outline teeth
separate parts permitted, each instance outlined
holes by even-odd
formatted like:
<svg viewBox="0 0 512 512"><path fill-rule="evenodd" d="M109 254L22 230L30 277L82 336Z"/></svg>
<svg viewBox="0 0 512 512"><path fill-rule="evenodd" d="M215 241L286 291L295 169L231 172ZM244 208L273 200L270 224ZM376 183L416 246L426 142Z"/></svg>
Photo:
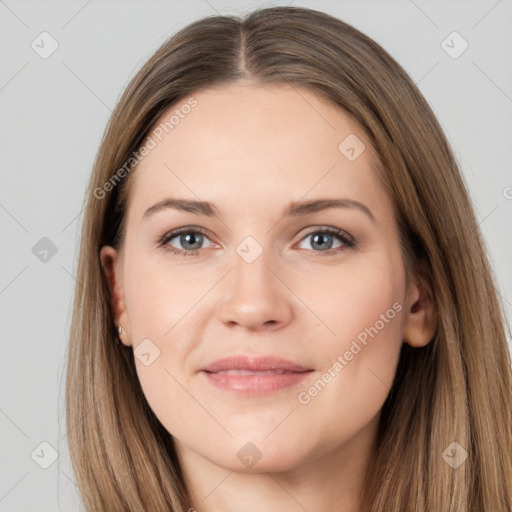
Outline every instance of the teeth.
<svg viewBox="0 0 512 512"><path fill-rule="evenodd" d="M231 370L227 370L216 372L220 374L237 375L245 376L248 375L271 375L289 373L283 369L279 369L263 371L252 371L240 369L233 369Z"/></svg>

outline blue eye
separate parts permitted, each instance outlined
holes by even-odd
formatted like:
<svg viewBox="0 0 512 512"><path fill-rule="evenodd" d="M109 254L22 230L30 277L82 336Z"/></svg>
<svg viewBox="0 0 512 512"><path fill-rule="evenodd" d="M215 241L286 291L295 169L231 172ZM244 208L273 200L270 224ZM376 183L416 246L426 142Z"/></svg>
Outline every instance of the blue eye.
<svg viewBox="0 0 512 512"><path fill-rule="evenodd" d="M356 246L353 238L343 231L339 229L330 227L326 227L312 232L306 235L303 240L310 238L312 240L311 245L313 246L320 247L321 251L313 251L316 252L322 252L328 254ZM333 243L331 239L338 239L341 243L338 247L332 248Z"/></svg>
<svg viewBox="0 0 512 512"><path fill-rule="evenodd" d="M175 254L186 256L192 256L198 253L200 249L196 247L202 244L203 239L206 238L206 233L198 228L193 228L187 227L185 228L180 228L167 234L160 240L159 245ZM176 238L185 250L175 248L168 243Z"/></svg>
<svg viewBox="0 0 512 512"><path fill-rule="evenodd" d="M163 236L158 245L175 254L183 256L194 256L200 251L204 240L209 240L204 230L200 228L184 227L170 232ZM312 246L320 249L312 252L324 253L326 255L331 255L342 251L349 248L355 247L356 243L354 239L341 229L330 227L323 227L315 230L304 236L301 242L309 237L312 238ZM168 243L175 239L177 239L182 248L177 248ZM338 246L333 248L333 244L332 239L337 239L341 242Z"/></svg>

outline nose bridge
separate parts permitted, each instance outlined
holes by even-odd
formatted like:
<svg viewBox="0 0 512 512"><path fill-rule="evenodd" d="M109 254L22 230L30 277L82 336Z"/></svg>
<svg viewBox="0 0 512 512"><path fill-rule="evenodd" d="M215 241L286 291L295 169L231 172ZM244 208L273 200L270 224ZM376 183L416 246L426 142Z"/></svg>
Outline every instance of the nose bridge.
<svg viewBox="0 0 512 512"><path fill-rule="evenodd" d="M270 269L276 266L271 255L275 252L269 247L265 247L252 236L248 236L235 247L234 261L227 296L222 308L222 321L244 325L248 328L255 329L266 324L280 324L287 321L291 313L291 306L289 302L289 295L283 285Z"/></svg>
<svg viewBox="0 0 512 512"><path fill-rule="evenodd" d="M254 237L248 235L235 249L236 256L234 262L234 267L235 285L237 288L241 286L244 288L248 286L257 287L262 284L265 288L269 286L268 279L270 272L268 268L271 264L271 249L260 244Z"/></svg>

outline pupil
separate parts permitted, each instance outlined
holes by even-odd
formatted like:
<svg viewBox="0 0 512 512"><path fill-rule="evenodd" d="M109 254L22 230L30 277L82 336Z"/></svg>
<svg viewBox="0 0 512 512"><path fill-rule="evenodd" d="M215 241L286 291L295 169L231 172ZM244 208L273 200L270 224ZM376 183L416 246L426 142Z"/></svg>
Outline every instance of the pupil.
<svg viewBox="0 0 512 512"><path fill-rule="evenodd" d="M318 234L314 236L314 238L313 245L317 244L318 246L317 239L320 238L323 240L323 246L321 241L319 247L321 248L325 248L325 244L327 244L327 249L331 247L332 243L332 239L330 244L326 239L328 237L330 237L330 235L326 234Z"/></svg>
<svg viewBox="0 0 512 512"><path fill-rule="evenodd" d="M202 235L198 234L187 234L181 236L182 240L182 245L184 246L189 245L189 249L190 247L190 245L194 245L194 244L193 240L190 244L191 239L192 241L194 237L202 237ZM197 247L192 247L192 249L195 249ZM183 243L184 240L186 240L186 243ZM195 242L198 243L199 243L200 246L200 242Z"/></svg>

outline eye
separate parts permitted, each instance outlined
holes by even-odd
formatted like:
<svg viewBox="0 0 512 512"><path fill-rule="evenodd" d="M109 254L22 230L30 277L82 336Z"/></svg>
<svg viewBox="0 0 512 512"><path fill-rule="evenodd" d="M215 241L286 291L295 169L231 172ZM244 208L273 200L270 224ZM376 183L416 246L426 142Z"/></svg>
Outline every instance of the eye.
<svg viewBox="0 0 512 512"><path fill-rule="evenodd" d="M166 234L159 242L158 245L161 246L175 254L186 256L191 256L197 254L201 247L203 241L206 237L206 232L200 228L184 227L186 228L180 228L171 232ZM176 248L169 244L175 238L182 248Z"/></svg>
<svg viewBox="0 0 512 512"><path fill-rule="evenodd" d="M356 243L352 237L342 230L334 227L324 227L322 228L318 228L305 236L302 240L306 240L309 238L311 241L311 247L320 249L321 250L316 250L313 252L320 252L325 253L328 255L350 248L355 247ZM341 243L337 246L333 248L333 239L338 239Z"/></svg>

